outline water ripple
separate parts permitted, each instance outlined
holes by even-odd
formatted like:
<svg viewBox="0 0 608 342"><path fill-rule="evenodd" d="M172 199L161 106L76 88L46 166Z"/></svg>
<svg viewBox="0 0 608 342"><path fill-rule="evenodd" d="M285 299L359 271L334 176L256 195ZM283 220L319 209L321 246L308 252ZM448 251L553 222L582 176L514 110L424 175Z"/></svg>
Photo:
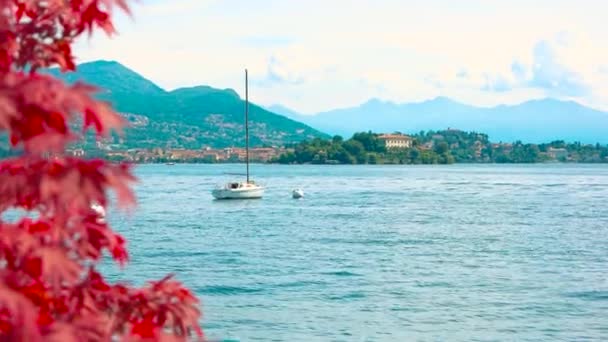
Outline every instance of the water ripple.
<svg viewBox="0 0 608 342"><path fill-rule="evenodd" d="M231 202L212 201L209 191L215 184L224 181L223 172L238 172L242 165L148 165L137 167L139 208L133 217L124 218L110 210L112 223L128 240L132 262L126 270L105 264L103 270L110 280L128 279L138 284L173 273L202 299L204 318L202 322L209 340L268 341L608 341L608 285L606 278L608 255L608 168L600 165L488 165L418 166L287 166L251 165L254 176L268 186L265 198L259 201ZM307 194L303 200L293 201L288 190L301 186Z"/></svg>

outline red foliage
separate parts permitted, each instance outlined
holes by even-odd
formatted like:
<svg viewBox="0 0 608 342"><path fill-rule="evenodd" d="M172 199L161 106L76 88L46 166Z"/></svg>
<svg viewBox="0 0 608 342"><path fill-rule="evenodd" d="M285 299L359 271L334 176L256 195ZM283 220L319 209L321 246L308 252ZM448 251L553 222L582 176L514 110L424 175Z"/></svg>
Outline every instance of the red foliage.
<svg viewBox="0 0 608 342"><path fill-rule="evenodd" d="M116 165L100 160L86 160L67 157L61 152L77 137L70 129L69 121L83 122L83 131L92 126L100 136L121 128L123 121L109 106L93 99L95 88L81 84L69 86L54 78L36 73L37 68L59 65L64 71L76 69L70 46L79 35L100 28L110 35L114 32L110 11L117 6L128 12L125 0L0 0L0 133L7 133L13 147L23 148L21 157L0 161L0 340L47 341L184 340L190 336L203 337L198 321L200 314L196 297L179 283L168 277L139 289L120 284L108 284L94 268L106 252L121 265L128 260L125 240L111 229L99 213L90 207L95 202L107 206L107 190L114 190L121 205L134 204L134 198L129 184L135 180L128 165ZM9 223L1 216L11 209L22 209L29 214Z"/></svg>

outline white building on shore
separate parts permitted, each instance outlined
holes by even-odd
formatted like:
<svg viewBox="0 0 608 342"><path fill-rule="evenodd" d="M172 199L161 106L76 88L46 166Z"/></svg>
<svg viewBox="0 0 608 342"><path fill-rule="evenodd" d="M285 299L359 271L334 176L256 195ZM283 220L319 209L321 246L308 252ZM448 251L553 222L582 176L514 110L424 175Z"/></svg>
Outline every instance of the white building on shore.
<svg viewBox="0 0 608 342"><path fill-rule="evenodd" d="M382 134L377 138L384 142L386 149L403 149L412 147L412 143L413 139L409 136L401 134Z"/></svg>

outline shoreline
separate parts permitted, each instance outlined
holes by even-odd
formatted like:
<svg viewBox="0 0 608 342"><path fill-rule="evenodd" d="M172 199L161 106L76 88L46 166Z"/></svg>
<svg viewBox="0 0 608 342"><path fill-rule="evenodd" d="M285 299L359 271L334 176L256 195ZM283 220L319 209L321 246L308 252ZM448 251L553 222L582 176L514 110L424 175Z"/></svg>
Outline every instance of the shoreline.
<svg viewBox="0 0 608 342"><path fill-rule="evenodd" d="M311 163L293 164L271 163L257 162L250 162L250 165L258 165L256 166L265 165L292 166L325 166L329 167L344 166L350 166L354 167L361 166L443 166L441 167L459 165L491 165L495 166L506 165L608 165L608 162L547 162L525 163L458 163L458 162L450 164L392 164L388 163L384 164L313 164ZM172 162L173 164L169 165L165 162L127 162L134 165L164 165L168 166L187 165L245 165L245 163L215 163L193 162Z"/></svg>

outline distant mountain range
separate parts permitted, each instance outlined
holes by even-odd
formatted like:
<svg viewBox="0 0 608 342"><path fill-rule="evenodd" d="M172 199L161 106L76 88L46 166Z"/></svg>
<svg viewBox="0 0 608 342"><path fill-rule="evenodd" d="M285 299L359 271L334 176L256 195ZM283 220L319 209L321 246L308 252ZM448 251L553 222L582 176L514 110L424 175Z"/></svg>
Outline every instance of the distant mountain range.
<svg viewBox="0 0 608 342"><path fill-rule="evenodd" d="M303 115L280 105L271 106L273 111L309 125L325 132L349 137L355 132L363 131L388 132L400 131L412 133L424 130L437 130L451 128L487 133L492 141L512 142L519 140L530 143L548 142L554 140L579 141L585 143L608 143L608 113L588 108L575 102L550 99L534 100L515 105L502 105L489 108L466 105L444 97L439 97L434 99L417 103L405 103L401 104L373 99L357 107L340 109L319 113L315 115Z"/></svg>
<svg viewBox="0 0 608 342"><path fill-rule="evenodd" d="M124 114L132 122L132 127L128 129L124 140L116 136L110 144L115 144L119 148L147 148L151 147L192 148L198 149L206 145L215 147L244 146L244 102L233 89L217 89L207 86L200 86L167 91L116 61L96 61L79 65L76 72L63 74L54 68L46 71L71 83L80 80L103 89L98 98L111 102L116 110ZM271 112L254 104L250 104L250 141L252 146L281 145L318 137L328 136L304 124Z"/></svg>

